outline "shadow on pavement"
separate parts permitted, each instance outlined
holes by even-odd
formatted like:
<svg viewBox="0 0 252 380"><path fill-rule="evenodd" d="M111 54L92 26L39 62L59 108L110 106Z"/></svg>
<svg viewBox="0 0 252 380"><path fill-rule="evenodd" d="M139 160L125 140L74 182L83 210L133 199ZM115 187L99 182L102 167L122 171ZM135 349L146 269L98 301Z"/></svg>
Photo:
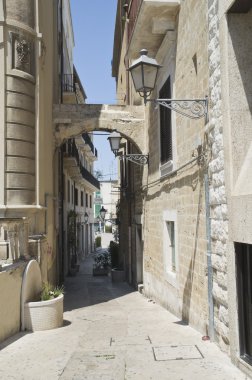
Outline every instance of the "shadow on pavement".
<svg viewBox="0 0 252 380"><path fill-rule="evenodd" d="M135 291L135 290L126 283L112 283L110 276L92 276L93 260L93 256L91 253L80 266L80 270L75 277L67 277L65 281L64 312L68 311L110 301L110 300L118 298Z"/></svg>

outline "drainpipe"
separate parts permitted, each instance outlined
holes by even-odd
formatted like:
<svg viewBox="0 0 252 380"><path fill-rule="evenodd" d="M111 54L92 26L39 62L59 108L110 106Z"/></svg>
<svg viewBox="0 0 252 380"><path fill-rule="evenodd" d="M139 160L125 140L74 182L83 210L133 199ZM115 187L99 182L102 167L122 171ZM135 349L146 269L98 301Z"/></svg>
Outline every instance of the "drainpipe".
<svg viewBox="0 0 252 380"><path fill-rule="evenodd" d="M205 192L205 197L206 219L206 228L207 250L207 263L208 285L208 293L209 315L209 329L208 333L211 341L214 341L214 311L212 291L213 289L213 273L211 257L212 252L211 247L211 228L210 213L209 190L209 179L208 174L204 174Z"/></svg>

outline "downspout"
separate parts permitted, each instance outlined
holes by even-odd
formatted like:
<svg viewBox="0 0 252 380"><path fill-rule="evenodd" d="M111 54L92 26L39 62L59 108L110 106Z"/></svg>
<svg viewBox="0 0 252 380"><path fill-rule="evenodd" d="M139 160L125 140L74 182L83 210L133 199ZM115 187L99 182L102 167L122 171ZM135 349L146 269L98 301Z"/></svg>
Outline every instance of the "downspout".
<svg viewBox="0 0 252 380"><path fill-rule="evenodd" d="M60 36L61 34L60 47L61 54L60 61L60 86L59 84L60 90L60 103L63 104L63 93L62 88L63 72L64 68L63 53L63 7L62 0L60 0L60 27L61 31Z"/></svg>
<svg viewBox="0 0 252 380"><path fill-rule="evenodd" d="M212 290L213 290L213 273L211 255L212 255L211 244L211 226L210 213L209 190L209 177L207 173L204 176L205 192L206 226L207 251L207 263L208 285L208 294L209 316L209 329L208 333L211 341L214 341L214 310Z"/></svg>
<svg viewBox="0 0 252 380"><path fill-rule="evenodd" d="M35 7L35 19L36 41L36 57L35 72L36 82L35 87L36 85L35 98L35 111L36 119L35 123L36 137L35 147L36 161L36 178L36 204L39 205L40 203L39 189L40 187L40 162L39 158L40 152L40 147L39 142L40 142L39 113L39 79L40 81L39 74L40 64L39 60L42 54L42 35L39 30L39 4L38 0L36 0Z"/></svg>
<svg viewBox="0 0 252 380"><path fill-rule="evenodd" d="M60 236L61 242L61 254L60 252L61 258L61 265L62 265L61 269L62 273L60 275L60 282L62 282L63 284L64 278L65 256L64 234L64 201L65 191L63 179L64 172L63 171L63 164L64 166L63 159L63 148L62 146L60 150L61 154L60 156L61 160L60 166L61 186L61 231L60 230L61 238Z"/></svg>

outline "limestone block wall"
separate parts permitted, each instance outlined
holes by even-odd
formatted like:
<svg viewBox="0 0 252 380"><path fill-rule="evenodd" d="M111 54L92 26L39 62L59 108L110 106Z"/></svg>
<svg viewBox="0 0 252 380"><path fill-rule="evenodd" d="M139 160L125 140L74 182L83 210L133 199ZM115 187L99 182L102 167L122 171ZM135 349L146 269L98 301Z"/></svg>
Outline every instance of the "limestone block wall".
<svg viewBox="0 0 252 380"><path fill-rule="evenodd" d="M34 0L11 0L6 2L6 16L7 24L5 32L7 43L6 64L6 112L5 135L5 203L8 205L31 205L35 203L35 56L34 27L35 23L34 4Z"/></svg>
<svg viewBox="0 0 252 380"><path fill-rule="evenodd" d="M228 219L226 190L225 185L223 135L222 99L221 84L220 36L219 11L219 0L208 0L209 34L209 43L208 47L209 53L209 66L210 112L209 138L211 153L211 159L209 165L209 171L211 183L210 194L211 218L212 255L213 277L214 320L216 339L224 350L228 350L229 346L229 328L228 305L227 263L228 239Z"/></svg>
<svg viewBox="0 0 252 380"><path fill-rule="evenodd" d="M12 267L9 271L0 272L0 290L1 288L0 297L0 342L20 331L20 310L21 290L23 273L26 267L26 263L19 263L16 267Z"/></svg>

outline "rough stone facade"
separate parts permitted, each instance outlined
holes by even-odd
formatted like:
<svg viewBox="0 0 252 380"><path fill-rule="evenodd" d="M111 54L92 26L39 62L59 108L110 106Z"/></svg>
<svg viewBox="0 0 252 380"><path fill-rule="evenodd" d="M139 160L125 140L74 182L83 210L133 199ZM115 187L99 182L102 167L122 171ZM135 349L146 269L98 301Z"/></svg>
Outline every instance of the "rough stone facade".
<svg viewBox="0 0 252 380"><path fill-rule="evenodd" d="M148 188L145 203L144 252L144 288L147 295L157 300L177 315L199 329L203 334L208 334L207 280L206 271L206 248L204 168L195 160L190 164L191 160L197 156L197 148L206 149L206 142L204 136L204 122L200 120L190 120L175 113L172 114L173 131L173 173L166 176L161 176L160 161L159 111L153 107L149 107L149 147L150 159L148 183ZM178 99L203 98L208 92L207 41L204 37L207 27L206 6L204 2L187 1L182 3L180 7L175 35L168 32L164 41L157 54L160 64L164 65L160 72L157 87L157 91L161 88L169 74L172 79L172 97ZM169 246L166 242L166 224L170 219L175 221L176 237L176 269L174 274L166 268L166 263ZM158 97L158 92L154 96Z"/></svg>
<svg viewBox="0 0 252 380"><path fill-rule="evenodd" d="M219 0L211 0L208 2L209 40L208 48L209 52L209 81L210 103L210 121L208 129L208 134L211 152L211 159L209 163L209 172L211 184L210 191L211 221L212 254L213 280L214 316L215 334L220 345L224 350L229 350L229 329L228 306L227 260L228 247L227 243L228 237L228 224L227 201L225 185L224 160L223 131L222 103L221 80L221 71L219 23L219 13L218 15L219 4Z"/></svg>

